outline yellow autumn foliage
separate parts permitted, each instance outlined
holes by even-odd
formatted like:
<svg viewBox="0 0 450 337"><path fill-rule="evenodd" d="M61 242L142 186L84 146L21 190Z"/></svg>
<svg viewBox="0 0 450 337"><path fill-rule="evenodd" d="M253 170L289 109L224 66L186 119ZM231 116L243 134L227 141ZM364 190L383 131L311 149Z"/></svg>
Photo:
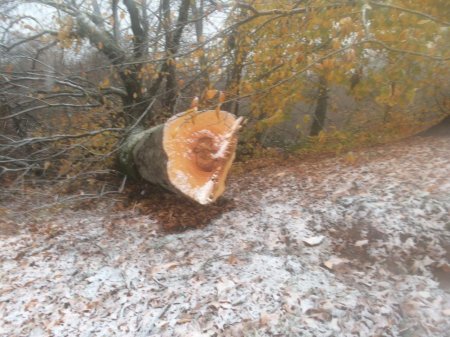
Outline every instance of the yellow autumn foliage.
<svg viewBox="0 0 450 337"><path fill-rule="evenodd" d="M339 135L332 129L318 135L316 146L328 146L332 138L343 144L343 148L356 141L369 142L384 139L384 135L395 138L395 127L402 136L417 130L418 117L411 114L408 105L413 104L418 88L437 87L450 77L449 67L450 51L447 44L449 31L445 27L450 13L444 0L426 0L422 2L414 2L399 0L364 7L365 18L362 11L363 3L335 6L329 6L329 1L315 0L307 3L311 10L293 15L261 16L239 27L239 34L244 37L241 44L242 56L250 55L246 60L245 76L242 81L241 89L243 94L251 94L252 113L258 128L269 127L286 120L296 102L314 103L319 88L317 78L324 77L328 87L345 89L347 94L358 102L369 100L378 104L381 112L370 112L363 109L354 113L346 127L359 137L352 137L347 133ZM291 1L272 1L244 1L260 12L269 11L292 11L299 7L293 6ZM383 121L384 110L396 108L396 115L389 111L390 125ZM307 116L301 125L312 123ZM360 132L359 128L367 128L367 133ZM372 137L371 132L378 135Z"/></svg>

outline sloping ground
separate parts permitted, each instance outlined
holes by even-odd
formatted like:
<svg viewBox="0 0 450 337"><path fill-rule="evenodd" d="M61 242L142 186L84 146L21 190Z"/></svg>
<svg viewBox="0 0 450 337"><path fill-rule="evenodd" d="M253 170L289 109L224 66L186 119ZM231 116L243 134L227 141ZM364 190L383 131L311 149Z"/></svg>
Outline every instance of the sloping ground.
<svg viewBox="0 0 450 337"><path fill-rule="evenodd" d="M438 123L434 125L428 129L420 133L421 136L445 136L449 137L450 135L450 115L448 115L444 118Z"/></svg>
<svg viewBox="0 0 450 337"><path fill-rule="evenodd" d="M153 216L136 214L131 211L113 212L105 206L95 211L67 211L40 223L21 223L18 230L11 224L4 224L0 244L0 336L344 336L444 336L450 328L449 260L450 256L450 141L442 138L417 139L355 153L356 162L351 165L342 157L258 169L232 181L227 197L234 200L235 208L225 212L204 228L173 234L162 233Z"/></svg>

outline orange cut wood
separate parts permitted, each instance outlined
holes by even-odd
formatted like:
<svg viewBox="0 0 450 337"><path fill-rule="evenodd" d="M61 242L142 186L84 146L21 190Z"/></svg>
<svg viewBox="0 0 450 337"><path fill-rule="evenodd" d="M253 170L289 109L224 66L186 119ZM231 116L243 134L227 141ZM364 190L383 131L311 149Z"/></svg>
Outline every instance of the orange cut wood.
<svg viewBox="0 0 450 337"><path fill-rule="evenodd" d="M208 204L214 202L224 191L227 176L235 156L237 141L237 134L243 118L237 118L229 112L218 110L211 110L199 112L190 109L190 111L176 115L163 124L130 136L121 156L120 160L126 172L133 172L148 181L185 196L201 204Z"/></svg>

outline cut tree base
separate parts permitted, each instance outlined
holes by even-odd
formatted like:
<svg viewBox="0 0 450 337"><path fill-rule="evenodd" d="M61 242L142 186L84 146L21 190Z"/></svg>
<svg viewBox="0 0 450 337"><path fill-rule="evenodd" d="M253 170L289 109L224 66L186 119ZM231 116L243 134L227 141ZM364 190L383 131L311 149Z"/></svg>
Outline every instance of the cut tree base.
<svg viewBox="0 0 450 337"><path fill-rule="evenodd" d="M119 158L122 169L127 175L135 178L140 177L145 180L187 197L201 204L208 204L213 202L224 192L227 175L234 159L237 141L237 133L243 118L237 118L232 114L225 111L214 110L200 112L192 111L179 114L171 118L165 123L144 131L138 132L129 136L124 145Z"/></svg>

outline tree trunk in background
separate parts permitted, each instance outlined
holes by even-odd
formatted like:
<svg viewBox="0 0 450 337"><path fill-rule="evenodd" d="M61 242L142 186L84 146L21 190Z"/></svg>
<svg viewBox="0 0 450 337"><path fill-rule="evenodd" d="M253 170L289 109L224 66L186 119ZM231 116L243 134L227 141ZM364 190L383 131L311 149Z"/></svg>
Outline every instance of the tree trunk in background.
<svg viewBox="0 0 450 337"><path fill-rule="evenodd" d="M245 61L249 52L248 48L246 48L241 40L241 32L238 30L233 30L228 36L226 41L228 53L230 53L230 63L227 70L226 90L227 96L232 99L224 103L223 108L237 115L239 111L239 104L240 88ZM236 18L237 21L244 20L249 14L246 9L240 8Z"/></svg>
<svg viewBox="0 0 450 337"><path fill-rule="evenodd" d="M182 33L184 28L187 23L190 4L190 0L182 0L179 8L177 21L173 31L170 24L166 33L166 50L167 60L164 65L164 72L166 80L164 104L169 112L173 113L178 93L178 86L176 72L176 55L178 52L180 46ZM166 21L170 22L170 0L164 0L163 3L164 16Z"/></svg>
<svg viewBox="0 0 450 337"><path fill-rule="evenodd" d="M310 136L316 136L323 130L325 123L327 111L328 99L328 90L327 81L325 76L319 76L319 85L317 103L313 118L313 121L310 132Z"/></svg>
<svg viewBox="0 0 450 337"><path fill-rule="evenodd" d="M163 103L169 111L173 112L178 94L176 63L176 57L180 47L183 30L187 23L190 5L190 0L181 0L176 23L172 26L171 0L162 0L161 5L163 26L166 31L165 38L165 61L161 64L158 74L148 90L144 90L144 84L139 77L143 64L142 62L148 54L149 43L148 38L149 22L145 16L146 10L141 12L138 2L131 0L122 0L129 15L133 40L132 57L128 56L118 41L120 25L114 21L113 34L106 33L103 29L98 29L103 23L80 15L76 16L77 24L77 32L80 37L89 39L90 43L103 53L110 61L121 78L126 93L121 96L124 106L124 118L127 125L133 125L149 105L146 103L152 101L164 85ZM118 7L118 2L114 0L112 4L113 16L117 21Z"/></svg>
<svg viewBox="0 0 450 337"><path fill-rule="evenodd" d="M192 1L191 8L194 17L195 23L196 39L199 46L200 46L204 43L203 28L204 4L204 0L200 0L197 8L197 1ZM207 59L203 51L203 47L200 47L202 52L198 59L200 70L200 74L201 78L200 81L199 86L201 90L209 88L209 76L207 67L208 65Z"/></svg>
<svg viewBox="0 0 450 337"><path fill-rule="evenodd" d="M223 106L225 110L230 111L235 114L237 114L239 109L239 103L238 99L240 94L240 86L242 77L242 73L244 66L244 62L247 56L247 52L241 50L238 39L235 34L231 34L228 38L228 42L227 43L231 53L232 53L232 61L228 73L226 87L226 91L228 95L232 99L225 102Z"/></svg>
<svg viewBox="0 0 450 337"><path fill-rule="evenodd" d="M209 110L211 111L184 113L174 116L165 123L150 129L132 134L126 140L119 156L120 167L127 175L136 178L140 178L187 197L201 204L208 204L214 201L224 192L226 178L235 155L237 140L236 133L239 129L242 118L236 119L234 115L224 111Z"/></svg>
<svg viewBox="0 0 450 337"><path fill-rule="evenodd" d="M124 118L127 125L132 125L139 117L147 107L144 103L144 100L142 82L137 78L138 72L139 67L131 66L124 67L119 70L119 75L125 88L126 94L125 96L122 96L122 100L124 113Z"/></svg>

